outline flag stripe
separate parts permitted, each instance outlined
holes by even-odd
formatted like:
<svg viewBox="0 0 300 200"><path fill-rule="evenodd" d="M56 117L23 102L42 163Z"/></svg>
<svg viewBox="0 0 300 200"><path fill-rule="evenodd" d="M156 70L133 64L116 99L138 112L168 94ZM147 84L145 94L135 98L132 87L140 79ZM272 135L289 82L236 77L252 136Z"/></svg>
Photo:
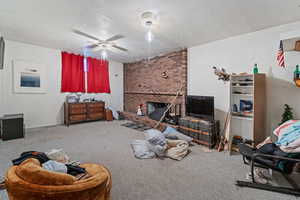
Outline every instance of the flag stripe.
<svg viewBox="0 0 300 200"><path fill-rule="evenodd" d="M281 40L280 42L279 48L278 50L277 57L278 65L281 67L285 67L284 57L283 44Z"/></svg>

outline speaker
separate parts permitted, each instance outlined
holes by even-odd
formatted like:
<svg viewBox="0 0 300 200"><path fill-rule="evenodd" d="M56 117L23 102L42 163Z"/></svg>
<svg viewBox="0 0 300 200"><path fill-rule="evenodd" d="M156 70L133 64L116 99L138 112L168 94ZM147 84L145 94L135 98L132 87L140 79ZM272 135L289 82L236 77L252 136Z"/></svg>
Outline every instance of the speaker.
<svg viewBox="0 0 300 200"><path fill-rule="evenodd" d="M4 65L4 56L5 46L5 42L3 37L0 37L0 70L3 69Z"/></svg>

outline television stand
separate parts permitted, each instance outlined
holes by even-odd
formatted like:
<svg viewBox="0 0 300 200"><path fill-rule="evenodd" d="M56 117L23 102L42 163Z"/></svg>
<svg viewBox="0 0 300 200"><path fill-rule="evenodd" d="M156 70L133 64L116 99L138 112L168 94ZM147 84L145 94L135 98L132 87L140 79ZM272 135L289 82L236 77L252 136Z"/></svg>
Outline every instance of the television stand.
<svg viewBox="0 0 300 200"><path fill-rule="evenodd" d="M193 138L195 143L201 144L210 147L208 148L213 148L216 143L219 136L219 127L220 125L219 120L210 121L202 119L192 117L188 116L189 117L184 117L179 119L179 126L178 128L180 132Z"/></svg>

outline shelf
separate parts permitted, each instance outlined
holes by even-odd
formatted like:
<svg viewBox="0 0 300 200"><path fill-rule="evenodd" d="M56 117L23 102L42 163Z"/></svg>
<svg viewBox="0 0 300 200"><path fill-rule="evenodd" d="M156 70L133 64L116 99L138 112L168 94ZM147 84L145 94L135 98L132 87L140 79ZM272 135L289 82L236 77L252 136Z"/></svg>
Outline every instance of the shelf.
<svg viewBox="0 0 300 200"><path fill-rule="evenodd" d="M252 85L250 86L231 86L234 88L253 88L255 86Z"/></svg>
<svg viewBox="0 0 300 200"><path fill-rule="evenodd" d="M254 83L253 80L251 81L232 81L232 84L238 84L242 83L249 84L253 84Z"/></svg>
<svg viewBox="0 0 300 200"><path fill-rule="evenodd" d="M232 115L232 118L243 120L251 120L252 122L253 118L252 116L250 117L246 116L242 116Z"/></svg>
<svg viewBox="0 0 300 200"><path fill-rule="evenodd" d="M231 120L229 129L230 129L228 138L234 133L239 136L253 140L256 144L264 140L267 136L265 125L265 119L266 107L265 103L266 93L266 75L262 73L252 74L236 75L231 77L230 88L230 116ZM241 108L241 100L249 101L249 103L245 103L246 108L250 109L250 101L253 103L251 111L243 111L243 105ZM232 112L234 111L240 111L238 112Z"/></svg>
<svg viewBox="0 0 300 200"><path fill-rule="evenodd" d="M253 94L234 94L234 93L231 95L238 96L242 96L249 97L253 97Z"/></svg>
<svg viewBox="0 0 300 200"><path fill-rule="evenodd" d="M237 74L233 75L230 76L234 77L249 77L254 75L252 74Z"/></svg>

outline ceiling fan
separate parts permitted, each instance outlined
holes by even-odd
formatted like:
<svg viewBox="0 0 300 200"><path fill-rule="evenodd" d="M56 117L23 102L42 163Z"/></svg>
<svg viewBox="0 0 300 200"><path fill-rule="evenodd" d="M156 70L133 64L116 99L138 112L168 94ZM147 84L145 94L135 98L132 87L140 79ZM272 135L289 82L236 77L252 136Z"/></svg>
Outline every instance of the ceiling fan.
<svg viewBox="0 0 300 200"><path fill-rule="evenodd" d="M104 40L102 40L89 34L83 32L78 30L73 30L73 32L77 34L88 38L96 41L96 43L86 46L85 48L91 49L93 51L105 50L109 50L108 48L112 47L117 49L123 51L127 52L128 50L128 49L121 47L117 45L116 45L115 41L120 39L123 38L124 38L124 36L119 34L115 35L108 39Z"/></svg>

